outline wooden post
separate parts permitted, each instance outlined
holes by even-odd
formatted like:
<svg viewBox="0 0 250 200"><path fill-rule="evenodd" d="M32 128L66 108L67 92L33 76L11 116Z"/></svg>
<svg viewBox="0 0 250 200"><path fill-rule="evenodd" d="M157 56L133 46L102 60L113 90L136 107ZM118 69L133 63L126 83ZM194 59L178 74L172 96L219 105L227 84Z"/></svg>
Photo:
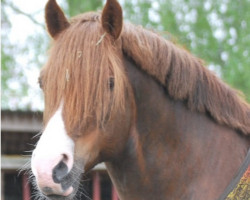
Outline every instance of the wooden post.
<svg viewBox="0 0 250 200"><path fill-rule="evenodd" d="M117 193L115 188L112 184L112 200L119 200L118 194Z"/></svg>
<svg viewBox="0 0 250 200"><path fill-rule="evenodd" d="M101 200L101 190L100 181L100 177L98 172L96 172L94 173L93 182L93 200Z"/></svg>
<svg viewBox="0 0 250 200"><path fill-rule="evenodd" d="M1 170L1 199L4 200L4 172L5 171Z"/></svg>
<svg viewBox="0 0 250 200"><path fill-rule="evenodd" d="M31 196L30 192L30 188L28 178L29 177L25 174L23 174L22 179L22 186L23 200L30 200Z"/></svg>

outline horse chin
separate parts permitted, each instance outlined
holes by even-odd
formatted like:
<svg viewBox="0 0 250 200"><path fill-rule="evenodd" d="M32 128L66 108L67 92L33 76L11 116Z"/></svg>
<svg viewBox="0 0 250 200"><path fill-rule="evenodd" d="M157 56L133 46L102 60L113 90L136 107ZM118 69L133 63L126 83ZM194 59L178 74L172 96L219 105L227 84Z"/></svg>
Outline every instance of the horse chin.
<svg viewBox="0 0 250 200"><path fill-rule="evenodd" d="M74 198L77 194L79 188L80 182L80 178L82 177L80 173L77 178L76 175L69 175L73 177L71 178L66 180L64 180L68 182L68 187L69 188L65 189L65 193L66 195L62 196L64 195L49 194L51 195L43 195L41 196L46 197L46 200L70 200L74 199ZM73 190L69 192L68 192L69 190ZM74 179L75 177L75 181ZM67 194L68 193L70 194Z"/></svg>
<svg viewBox="0 0 250 200"><path fill-rule="evenodd" d="M71 195L64 197L66 196L54 195L50 195L46 196L46 199L49 200L72 200L75 196L77 194L69 194Z"/></svg>
<svg viewBox="0 0 250 200"><path fill-rule="evenodd" d="M75 195L76 196L78 189L79 183L77 186L75 183L75 186L70 186L73 187L73 192L68 195L69 196L55 195L57 194L43 195L45 194L40 195L38 195L44 198L42 198L40 199L44 199L45 196L45 199L48 200L70 200L74 199Z"/></svg>

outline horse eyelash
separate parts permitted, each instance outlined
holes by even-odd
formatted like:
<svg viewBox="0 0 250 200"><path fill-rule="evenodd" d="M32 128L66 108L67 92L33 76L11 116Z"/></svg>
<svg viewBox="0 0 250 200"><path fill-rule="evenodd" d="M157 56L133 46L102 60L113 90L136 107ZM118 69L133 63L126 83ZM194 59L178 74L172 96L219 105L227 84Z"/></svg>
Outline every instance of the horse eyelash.
<svg viewBox="0 0 250 200"><path fill-rule="evenodd" d="M114 88L114 77L110 77L109 79L108 86L109 84L109 89L112 91Z"/></svg>
<svg viewBox="0 0 250 200"><path fill-rule="evenodd" d="M38 79L38 83L40 88L43 89L43 82L40 76Z"/></svg>

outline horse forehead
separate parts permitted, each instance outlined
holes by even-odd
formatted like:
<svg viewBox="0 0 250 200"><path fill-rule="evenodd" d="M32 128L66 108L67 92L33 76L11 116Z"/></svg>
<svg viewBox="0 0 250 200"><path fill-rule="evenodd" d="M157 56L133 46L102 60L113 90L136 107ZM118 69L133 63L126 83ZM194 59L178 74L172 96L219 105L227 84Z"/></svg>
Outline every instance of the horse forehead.
<svg viewBox="0 0 250 200"><path fill-rule="evenodd" d="M71 24L78 23L80 23L78 22L82 23L90 21L100 21L100 13L94 12L89 12L81 14L80 14L76 16L71 18L70 21Z"/></svg>
<svg viewBox="0 0 250 200"><path fill-rule="evenodd" d="M53 143L57 140L59 139L66 142L65 143L69 144L73 142L73 140L69 137L65 128L65 124L63 118L63 105L61 102L61 104L52 117L49 119L47 124L41 137L41 139L48 140L48 142L50 141Z"/></svg>

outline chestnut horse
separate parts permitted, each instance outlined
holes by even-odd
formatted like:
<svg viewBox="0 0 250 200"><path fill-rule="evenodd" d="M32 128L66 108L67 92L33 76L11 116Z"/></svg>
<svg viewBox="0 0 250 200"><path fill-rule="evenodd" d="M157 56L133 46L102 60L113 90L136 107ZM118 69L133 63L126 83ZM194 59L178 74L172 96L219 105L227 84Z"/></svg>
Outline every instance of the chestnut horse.
<svg viewBox="0 0 250 200"><path fill-rule="evenodd" d="M55 0L49 0L46 6L45 15L48 31L53 39L53 43L48 61L41 71L39 81L45 96L44 129L40 139L32 155L31 166L35 182L42 197L50 199L80 199L77 193L82 174L86 173L100 162L105 162L107 170L117 190L120 200L215 200L220 197L240 168L246 156L250 146L250 106L232 89L224 83L205 67L203 62L185 50L177 46L155 33L128 23L123 24L122 10L117 0L108 0L102 13L88 13L80 15L68 21Z"/></svg>

